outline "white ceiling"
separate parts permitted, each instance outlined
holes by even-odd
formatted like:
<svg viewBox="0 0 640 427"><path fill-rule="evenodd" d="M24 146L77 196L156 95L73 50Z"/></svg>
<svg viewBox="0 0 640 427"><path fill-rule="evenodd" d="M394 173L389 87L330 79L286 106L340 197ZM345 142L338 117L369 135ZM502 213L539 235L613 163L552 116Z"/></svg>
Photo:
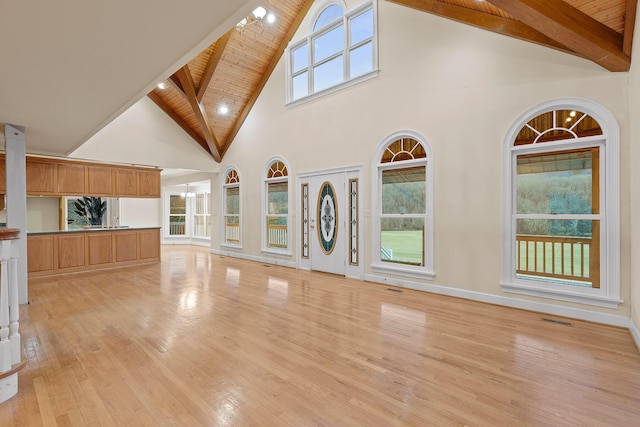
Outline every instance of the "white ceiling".
<svg viewBox="0 0 640 427"><path fill-rule="evenodd" d="M45 1L3 1L0 11L0 122L24 126L27 130L27 152L63 156L68 154L144 96L157 84L218 38L258 4L257 0L183 0L179 2L167 0L112 0L99 2L83 0Z"/></svg>

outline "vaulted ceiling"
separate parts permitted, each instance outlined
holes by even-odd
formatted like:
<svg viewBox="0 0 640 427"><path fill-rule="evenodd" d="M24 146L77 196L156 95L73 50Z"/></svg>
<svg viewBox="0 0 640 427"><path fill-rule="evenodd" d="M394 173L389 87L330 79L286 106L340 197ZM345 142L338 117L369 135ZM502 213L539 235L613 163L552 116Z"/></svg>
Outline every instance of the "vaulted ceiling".
<svg viewBox="0 0 640 427"><path fill-rule="evenodd" d="M312 0L266 0L262 5L267 11L276 15L277 19L272 26L263 21L246 26L240 31L233 28L178 70L167 80L165 89L156 88L147 95L178 124L208 153L219 162L228 149L290 41L312 4ZM630 59L637 0L386 0L408 7L558 50L590 60L613 72L629 71Z"/></svg>

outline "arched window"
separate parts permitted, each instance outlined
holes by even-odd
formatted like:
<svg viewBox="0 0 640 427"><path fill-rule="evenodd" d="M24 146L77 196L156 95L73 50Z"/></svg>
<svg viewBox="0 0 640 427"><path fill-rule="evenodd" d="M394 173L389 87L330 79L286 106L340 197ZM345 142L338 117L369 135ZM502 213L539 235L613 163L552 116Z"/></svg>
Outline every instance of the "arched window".
<svg viewBox="0 0 640 427"><path fill-rule="evenodd" d="M374 199L374 270L425 278L433 278L433 199L432 192L433 184L432 161L430 151L425 138L413 132L400 132L387 137L379 148L374 161L375 178Z"/></svg>
<svg viewBox="0 0 640 427"><path fill-rule="evenodd" d="M376 6L375 2L369 2L356 8L345 12L340 5L332 3L322 9L313 23L312 32L303 39L293 43L287 49L287 104L306 99L311 99L314 94L328 93L375 76L377 72L377 43Z"/></svg>
<svg viewBox="0 0 640 427"><path fill-rule="evenodd" d="M222 244L235 247L241 246L241 217L240 178L237 169L230 167L224 172L223 191L222 190L223 198L222 202L223 210L223 240Z"/></svg>
<svg viewBox="0 0 640 427"><path fill-rule="evenodd" d="M597 104L582 100L560 100L547 103L525 115L514 124L505 141L505 209L504 235L507 246L504 252L503 289L507 291L617 308L619 301L619 254L618 125L610 113Z"/></svg>
<svg viewBox="0 0 640 427"><path fill-rule="evenodd" d="M343 8L336 4L331 4L322 10L322 11L316 20L313 27L313 32L317 31L327 26L331 23L344 15Z"/></svg>
<svg viewBox="0 0 640 427"><path fill-rule="evenodd" d="M281 254L290 254L289 247L289 173L286 163L281 158L274 158L269 161L264 173L263 208L264 225L263 230L263 251Z"/></svg>

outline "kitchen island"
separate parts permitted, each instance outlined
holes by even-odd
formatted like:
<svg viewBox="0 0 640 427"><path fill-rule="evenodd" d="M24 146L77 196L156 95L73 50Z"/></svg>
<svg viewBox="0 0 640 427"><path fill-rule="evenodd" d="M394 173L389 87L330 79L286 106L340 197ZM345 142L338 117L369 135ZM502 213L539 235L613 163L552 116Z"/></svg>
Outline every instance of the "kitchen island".
<svg viewBox="0 0 640 427"><path fill-rule="evenodd" d="M43 277L94 270L105 269L156 262L160 261L160 227L137 228L119 227L117 228L96 228L76 230L28 232L27 239L28 274L29 278Z"/></svg>

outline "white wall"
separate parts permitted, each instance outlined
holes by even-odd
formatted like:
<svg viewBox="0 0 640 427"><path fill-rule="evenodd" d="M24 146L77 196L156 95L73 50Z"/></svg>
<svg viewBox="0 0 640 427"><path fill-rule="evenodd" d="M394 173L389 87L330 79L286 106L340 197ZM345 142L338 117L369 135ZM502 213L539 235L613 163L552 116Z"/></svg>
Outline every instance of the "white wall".
<svg viewBox="0 0 640 427"><path fill-rule="evenodd" d="M161 199L147 198L119 198L120 208L120 226L139 227L162 227L161 208Z"/></svg>
<svg viewBox="0 0 640 427"><path fill-rule="evenodd" d="M44 231L52 231L59 230L60 208L60 199L57 197L27 197L27 229L29 232Z"/></svg>
<svg viewBox="0 0 640 427"><path fill-rule="evenodd" d="M589 61L539 46L485 31L384 1L379 1L380 72L378 77L334 94L291 108L285 108L284 60L278 65L220 166L220 171L233 164L241 173L243 256L261 257L260 239L261 227L260 208L262 173L266 161L276 154L289 161L292 178L298 173L352 165L364 165L365 179L361 187L365 194L365 270L370 275L371 251L371 161L378 146L387 135L400 130L414 130L426 136L433 150L435 222L435 280L429 283L446 287L628 316L630 312L629 203L629 154L628 77L627 73L612 73ZM510 125L523 112L544 101L563 97L592 99L609 109L619 122L621 129L621 217L622 226L621 295L625 302L617 311L502 293L499 285L501 268L501 223L503 139ZM292 224L296 223L298 200L292 204ZM296 255L298 236L294 228L292 251ZM220 250L220 237L212 240L213 250ZM220 227L220 211L212 220L214 227ZM219 192L220 183L216 182L214 192Z"/></svg>

